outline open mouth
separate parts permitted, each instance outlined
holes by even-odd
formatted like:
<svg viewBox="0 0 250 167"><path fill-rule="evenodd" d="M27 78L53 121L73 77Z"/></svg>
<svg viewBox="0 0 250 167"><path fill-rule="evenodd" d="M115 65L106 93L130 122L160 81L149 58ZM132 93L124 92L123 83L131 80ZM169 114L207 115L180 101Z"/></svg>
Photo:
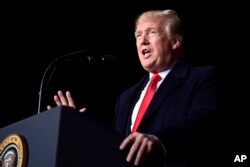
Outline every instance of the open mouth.
<svg viewBox="0 0 250 167"><path fill-rule="evenodd" d="M142 52L143 58L147 58L150 57L151 53L152 53L150 49L143 49Z"/></svg>

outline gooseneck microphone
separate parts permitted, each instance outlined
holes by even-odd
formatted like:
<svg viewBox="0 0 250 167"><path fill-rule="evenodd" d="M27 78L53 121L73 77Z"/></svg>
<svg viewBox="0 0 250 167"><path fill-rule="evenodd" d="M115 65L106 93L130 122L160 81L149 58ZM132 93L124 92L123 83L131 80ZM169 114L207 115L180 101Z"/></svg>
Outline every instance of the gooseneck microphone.
<svg viewBox="0 0 250 167"><path fill-rule="evenodd" d="M96 64L113 64L116 60L116 56L112 55L99 55L99 56L91 54L85 50L84 51L80 50L81 51L77 51L66 54L56 58L48 65L44 72L40 83L40 87L38 95L39 95L38 104L38 115L41 111L42 110L41 105L43 101L43 94L44 90L46 90L51 79L55 71L59 65L65 62L73 61L82 62L85 64L91 65L91 64L95 65Z"/></svg>

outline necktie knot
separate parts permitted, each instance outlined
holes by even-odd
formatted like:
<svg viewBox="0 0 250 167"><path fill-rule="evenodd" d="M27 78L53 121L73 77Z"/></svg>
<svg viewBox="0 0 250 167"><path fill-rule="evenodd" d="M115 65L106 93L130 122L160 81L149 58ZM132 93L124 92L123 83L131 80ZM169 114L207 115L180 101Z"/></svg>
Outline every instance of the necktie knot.
<svg viewBox="0 0 250 167"><path fill-rule="evenodd" d="M154 74L153 75L151 81L152 85L154 85L158 83L162 78L161 77L158 73Z"/></svg>

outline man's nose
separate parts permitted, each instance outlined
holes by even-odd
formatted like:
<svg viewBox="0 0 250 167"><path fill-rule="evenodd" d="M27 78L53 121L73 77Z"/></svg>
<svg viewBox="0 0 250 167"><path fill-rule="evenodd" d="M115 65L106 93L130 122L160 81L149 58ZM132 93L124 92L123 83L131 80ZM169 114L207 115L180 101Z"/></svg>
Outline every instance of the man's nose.
<svg viewBox="0 0 250 167"><path fill-rule="evenodd" d="M143 35L141 40L141 44L144 45L148 45L149 43L149 41L147 35Z"/></svg>

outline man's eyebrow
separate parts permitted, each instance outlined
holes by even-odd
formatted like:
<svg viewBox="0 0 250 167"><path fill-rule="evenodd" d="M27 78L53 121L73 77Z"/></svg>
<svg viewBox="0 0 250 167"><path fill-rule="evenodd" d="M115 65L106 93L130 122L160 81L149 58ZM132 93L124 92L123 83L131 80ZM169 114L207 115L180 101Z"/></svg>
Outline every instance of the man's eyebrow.
<svg viewBox="0 0 250 167"><path fill-rule="evenodd" d="M148 27L144 30L136 30L135 33L137 33L145 31L154 30L158 30L158 28L156 27Z"/></svg>

